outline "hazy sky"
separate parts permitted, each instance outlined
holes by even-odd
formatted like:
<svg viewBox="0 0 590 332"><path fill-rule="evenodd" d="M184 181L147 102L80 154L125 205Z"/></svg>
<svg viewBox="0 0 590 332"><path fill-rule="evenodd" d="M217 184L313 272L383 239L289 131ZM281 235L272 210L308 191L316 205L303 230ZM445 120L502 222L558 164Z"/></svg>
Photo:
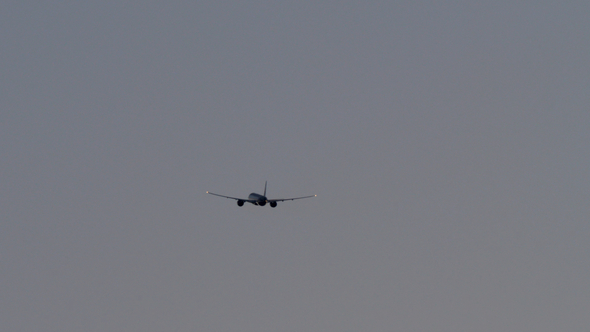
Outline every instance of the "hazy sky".
<svg viewBox="0 0 590 332"><path fill-rule="evenodd" d="M126 1L32 1L4 1L0 16L0 325L3 331L247 331L433 331L532 332L587 331L590 321L590 2L586 1ZM267 179L269 197L281 198L317 194L317 198L280 203L277 208L235 205L235 201L207 195L206 191L241 197L262 190Z"/></svg>

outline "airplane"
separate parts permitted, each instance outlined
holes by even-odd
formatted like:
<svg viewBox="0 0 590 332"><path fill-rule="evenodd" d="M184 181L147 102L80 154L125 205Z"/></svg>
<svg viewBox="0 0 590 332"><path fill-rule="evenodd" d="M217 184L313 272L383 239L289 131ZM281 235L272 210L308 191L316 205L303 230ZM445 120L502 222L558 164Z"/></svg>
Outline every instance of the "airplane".
<svg viewBox="0 0 590 332"><path fill-rule="evenodd" d="M263 195L255 193L251 193L248 197L248 199L236 198L217 194L207 191L206 193L217 196L226 198L231 199L237 200L237 205L241 207L246 202L250 203L256 206L265 206L267 202L273 208L277 207L277 202L282 201L294 200L308 198L312 197L316 197L318 195L313 195L301 197L294 198L278 199L268 199L266 196L266 191L267 183L265 180L265 186Z"/></svg>

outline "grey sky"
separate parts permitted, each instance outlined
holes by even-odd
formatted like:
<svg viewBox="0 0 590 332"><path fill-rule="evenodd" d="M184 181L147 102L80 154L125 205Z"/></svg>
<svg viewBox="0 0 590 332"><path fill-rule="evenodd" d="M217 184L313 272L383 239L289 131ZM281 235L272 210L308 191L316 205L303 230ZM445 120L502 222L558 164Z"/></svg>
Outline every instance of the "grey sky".
<svg viewBox="0 0 590 332"><path fill-rule="evenodd" d="M6 0L0 15L0 323L3 331L283 331L586 331L590 323L590 229L589 220L590 158L590 3L586 1L494 1L400 2L292 1L102 2L57 1L41 3ZM280 203L276 209L237 205L232 201L204 194L206 190L237 197L261 191L267 179L270 198L318 194L317 198Z"/></svg>

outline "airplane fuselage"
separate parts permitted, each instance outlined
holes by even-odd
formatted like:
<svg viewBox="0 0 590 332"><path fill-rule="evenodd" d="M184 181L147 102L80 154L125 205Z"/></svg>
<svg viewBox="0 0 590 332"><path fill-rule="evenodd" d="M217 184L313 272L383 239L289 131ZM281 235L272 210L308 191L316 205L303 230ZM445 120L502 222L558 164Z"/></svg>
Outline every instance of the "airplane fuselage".
<svg viewBox="0 0 590 332"><path fill-rule="evenodd" d="M251 193L248 197L249 200L252 200L257 202L252 202L252 204L260 206L265 206L267 201L267 197L264 196L256 193Z"/></svg>

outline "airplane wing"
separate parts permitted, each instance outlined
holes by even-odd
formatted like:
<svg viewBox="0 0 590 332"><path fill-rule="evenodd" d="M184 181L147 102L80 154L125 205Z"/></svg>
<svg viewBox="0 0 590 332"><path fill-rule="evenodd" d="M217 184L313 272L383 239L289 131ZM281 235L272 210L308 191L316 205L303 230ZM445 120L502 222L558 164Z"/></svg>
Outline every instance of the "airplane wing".
<svg viewBox="0 0 590 332"><path fill-rule="evenodd" d="M318 195L311 195L309 196L299 197L295 198L279 199L268 199L269 202L276 202L283 201L294 200L308 198L312 197L316 197Z"/></svg>
<svg viewBox="0 0 590 332"><path fill-rule="evenodd" d="M254 200L239 198L231 197L217 194L207 191L206 193L213 195L230 199L239 200L237 201L253 202L257 202Z"/></svg>

